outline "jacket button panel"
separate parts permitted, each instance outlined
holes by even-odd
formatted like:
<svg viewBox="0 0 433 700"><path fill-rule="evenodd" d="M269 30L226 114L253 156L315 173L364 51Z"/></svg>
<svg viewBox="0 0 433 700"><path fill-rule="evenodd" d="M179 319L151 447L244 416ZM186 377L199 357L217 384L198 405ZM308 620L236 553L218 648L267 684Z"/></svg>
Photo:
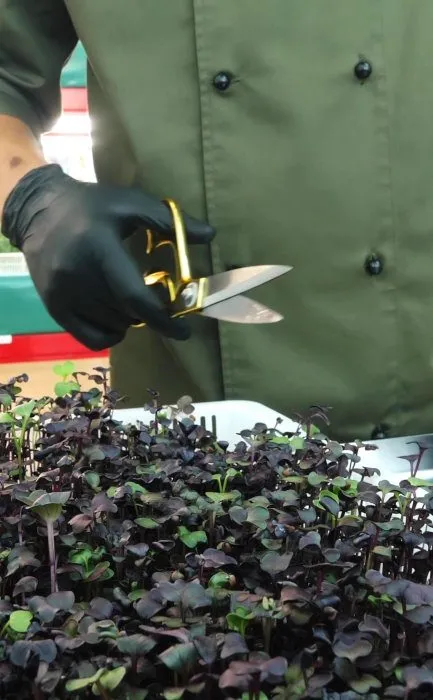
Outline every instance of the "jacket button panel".
<svg viewBox="0 0 433 700"><path fill-rule="evenodd" d="M375 254L370 254L366 259L364 265L365 271L371 276L376 276L382 273L384 268L384 261L382 257Z"/></svg>
<svg viewBox="0 0 433 700"><path fill-rule="evenodd" d="M232 74L226 71L220 71L214 76L212 81L213 85L218 92L223 92L227 90L230 86L232 84L233 78Z"/></svg>
<svg viewBox="0 0 433 700"><path fill-rule="evenodd" d="M367 79L371 76L372 72L372 65L368 60L362 59L355 65L354 69L354 73L356 77L359 81L363 81Z"/></svg>

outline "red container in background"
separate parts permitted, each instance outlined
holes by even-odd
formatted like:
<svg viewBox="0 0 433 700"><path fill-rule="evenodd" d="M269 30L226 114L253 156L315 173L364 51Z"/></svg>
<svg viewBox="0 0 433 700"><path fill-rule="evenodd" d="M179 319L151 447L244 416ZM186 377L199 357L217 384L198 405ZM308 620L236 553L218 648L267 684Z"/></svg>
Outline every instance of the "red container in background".
<svg viewBox="0 0 433 700"><path fill-rule="evenodd" d="M93 352L81 344L67 333L51 333L49 334L24 335L0 338L0 364L54 361L66 359L72 360L104 358L108 360L108 351Z"/></svg>
<svg viewBox="0 0 433 700"><path fill-rule="evenodd" d="M88 105L87 88L63 88L61 92L62 98L62 108L63 112L74 113L88 113Z"/></svg>

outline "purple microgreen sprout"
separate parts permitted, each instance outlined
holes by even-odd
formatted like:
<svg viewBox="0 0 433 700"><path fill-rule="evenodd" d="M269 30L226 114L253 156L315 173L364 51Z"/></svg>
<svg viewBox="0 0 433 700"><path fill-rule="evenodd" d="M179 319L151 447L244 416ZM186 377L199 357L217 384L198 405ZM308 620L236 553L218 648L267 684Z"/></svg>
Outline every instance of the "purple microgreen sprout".
<svg viewBox="0 0 433 700"><path fill-rule="evenodd" d="M57 492L47 493L43 491L35 491L26 493L16 490L15 495L16 499L26 504L29 509L40 517L45 524L47 531L47 536L49 559L51 587L51 593L57 592L56 553L55 544L54 523L58 520L62 513L63 507L69 499L71 492Z"/></svg>
<svg viewBox="0 0 433 700"><path fill-rule="evenodd" d="M329 426L328 410L316 406L296 418L298 429L282 434L278 420L272 428L259 421L240 433L242 439L235 445L218 440L218 421L212 421L212 431L196 423L191 396L165 407L157 391L150 394L151 420L130 425L113 418L123 399L109 384L109 371L96 367L93 375L79 372L68 362L56 371L61 381L54 398L33 399L22 396L23 375L0 385L0 620L1 640L0 697L45 698L100 697L104 700L145 700L145 696L192 700L226 697L244 700L328 698L332 700L430 697L433 686L433 484L423 477L425 447L420 444L415 454L405 458L408 470L396 484L380 478L380 449L375 466L364 466L364 454L372 447L357 440L342 445L317 426ZM86 390L80 387L81 375L97 386Z"/></svg>

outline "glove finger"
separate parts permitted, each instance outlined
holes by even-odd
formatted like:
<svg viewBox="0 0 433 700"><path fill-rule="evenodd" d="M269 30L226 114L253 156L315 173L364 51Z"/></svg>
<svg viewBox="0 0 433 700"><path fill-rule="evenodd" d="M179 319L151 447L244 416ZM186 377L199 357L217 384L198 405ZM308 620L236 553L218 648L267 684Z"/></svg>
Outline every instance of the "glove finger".
<svg viewBox="0 0 433 700"><path fill-rule="evenodd" d="M64 320L56 319L59 324L79 342L92 351L99 351L111 348L123 340L126 334L126 327L124 331L115 331L109 328L105 328L101 326L96 327L93 323L82 317L77 315L70 315Z"/></svg>
<svg viewBox="0 0 433 700"><path fill-rule="evenodd" d="M132 234L137 226L144 225L156 232L174 237L174 231L173 218L169 207L163 202L150 197L137 188L134 188L124 192L112 202L112 207L117 215L123 220L126 225L123 235L127 237ZM182 212L184 222L188 240L192 244L203 244L210 243L214 237L216 232L208 223L200 221Z"/></svg>
<svg viewBox="0 0 433 700"><path fill-rule="evenodd" d="M66 276L65 282L54 297L46 301L47 310L56 322L85 346L92 350L102 350L115 345L123 339L130 324L129 319L121 315L113 305L99 299L96 290L85 290L78 285L69 283ZM84 299L84 290L89 294Z"/></svg>
<svg viewBox="0 0 433 700"><path fill-rule="evenodd" d="M105 281L117 308L131 319L131 325L136 323L145 322L149 327L165 336L179 340L187 340L190 335L189 327L185 320L170 318L169 312L160 299L156 291L150 287L145 285L141 275L132 259L125 249L114 238L108 237L105 243L102 264Z"/></svg>
<svg viewBox="0 0 433 700"><path fill-rule="evenodd" d="M105 284L102 274L94 275L89 274L79 285L74 274L63 273L61 283L57 285L55 294L50 295L50 299L46 300L48 311L57 320L66 320L71 315L86 319L87 323L97 328L101 328L104 333L123 333L129 326L131 322L129 317L117 309L113 302L109 288Z"/></svg>

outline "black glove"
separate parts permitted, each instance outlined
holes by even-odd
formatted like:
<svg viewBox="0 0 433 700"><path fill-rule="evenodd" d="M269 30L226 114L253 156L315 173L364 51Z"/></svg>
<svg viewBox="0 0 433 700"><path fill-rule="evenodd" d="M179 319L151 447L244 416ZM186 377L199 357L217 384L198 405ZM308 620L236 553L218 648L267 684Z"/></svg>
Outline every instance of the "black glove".
<svg viewBox="0 0 433 700"><path fill-rule="evenodd" d="M58 165L46 165L31 171L19 182L7 199L3 214L2 230L12 244L23 252L34 284L49 313L59 325L90 349L99 350L113 346L122 340L130 326L143 321L152 329L166 336L181 340L189 338L189 327L185 319L172 319L157 292L144 284L141 274L121 242L142 226L169 237L173 236L172 216L166 204L145 194L138 188L121 188L81 182L66 175ZM208 224L184 216L189 243L210 243L215 233Z"/></svg>

